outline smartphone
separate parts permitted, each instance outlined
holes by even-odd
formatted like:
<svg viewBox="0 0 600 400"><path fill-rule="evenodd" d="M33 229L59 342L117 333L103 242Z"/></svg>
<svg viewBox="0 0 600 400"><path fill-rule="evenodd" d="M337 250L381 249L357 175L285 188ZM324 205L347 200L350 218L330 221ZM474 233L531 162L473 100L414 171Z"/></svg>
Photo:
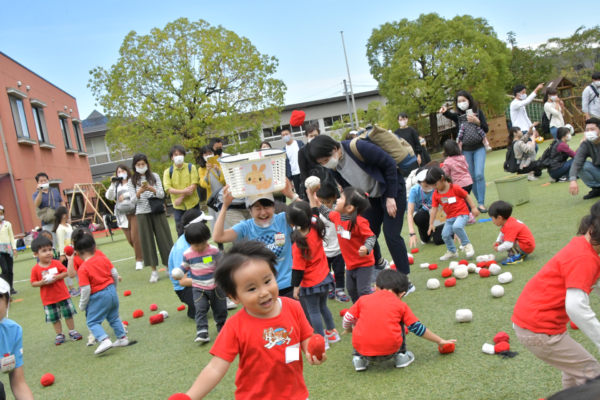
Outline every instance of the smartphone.
<svg viewBox="0 0 600 400"><path fill-rule="evenodd" d="M147 180L142 180L141 182L141 186L143 187L147 187L148 185L148 184Z"/></svg>
<svg viewBox="0 0 600 400"><path fill-rule="evenodd" d="M473 113L472 109L467 109L466 112L467 116L472 116L473 114Z"/></svg>

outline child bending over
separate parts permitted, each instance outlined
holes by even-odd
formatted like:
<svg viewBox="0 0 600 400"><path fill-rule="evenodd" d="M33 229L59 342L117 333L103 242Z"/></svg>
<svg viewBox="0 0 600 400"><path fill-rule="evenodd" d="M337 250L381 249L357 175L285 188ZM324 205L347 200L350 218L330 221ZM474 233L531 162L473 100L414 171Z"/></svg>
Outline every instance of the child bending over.
<svg viewBox="0 0 600 400"><path fill-rule="evenodd" d="M493 203L490 207L489 214L492 218L492 222L497 226L501 228L499 235L494 246L495 252L507 251L508 257L501 263L504 265L511 265L520 263L530 254L535 250L535 240L529 228L522 222L511 216L512 212L512 205L502 200Z"/></svg>

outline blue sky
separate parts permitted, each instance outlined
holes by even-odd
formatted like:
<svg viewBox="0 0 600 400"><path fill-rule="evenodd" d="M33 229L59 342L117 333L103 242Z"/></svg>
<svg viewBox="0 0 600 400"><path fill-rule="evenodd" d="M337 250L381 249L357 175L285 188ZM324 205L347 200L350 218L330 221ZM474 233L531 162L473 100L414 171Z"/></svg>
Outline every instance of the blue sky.
<svg viewBox="0 0 600 400"><path fill-rule="evenodd" d="M464 14L486 18L503 41L508 31L515 31L519 45L536 45L551 37L571 35L581 24L591 28L599 22L588 1L572 0L566 3L553 0L541 2L507 0L502 2L418 1L348 1L328 0L296 2L268 1L189 1L179 0L161 1L107 0L100 2L83 1L58 3L38 0L26 2L4 2L0 9L0 50L77 98L80 116L84 118L96 108L94 99L87 85L90 70L96 66L108 67L117 60L119 48L125 35L132 30L145 35L153 27L163 27L167 23L181 17L193 20L203 19L213 25L220 25L250 39L261 53L275 56L280 60L277 76L287 84L286 104L295 103L342 94L342 80L347 77L340 34L343 29L355 92L374 89L377 83L371 78L366 57L366 43L373 29L386 22L407 18L414 19L423 13L436 12L446 18Z"/></svg>

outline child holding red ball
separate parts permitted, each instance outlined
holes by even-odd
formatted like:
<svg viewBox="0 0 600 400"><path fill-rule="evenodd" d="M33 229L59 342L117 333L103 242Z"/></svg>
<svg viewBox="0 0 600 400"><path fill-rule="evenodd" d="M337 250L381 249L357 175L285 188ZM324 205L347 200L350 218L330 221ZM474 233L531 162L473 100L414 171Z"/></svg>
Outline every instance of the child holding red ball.
<svg viewBox="0 0 600 400"><path fill-rule="evenodd" d="M495 252L507 251L508 257L500 263L503 265L512 265L523 262L526 257L534 251L535 247L535 240L529 228L522 222L512 217L512 205L507 202L499 200L491 204L489 211L493 224L501 228L500 233L494 246Z"/></svg>
<svg viewBox="0 0 600 400"><path fill-rule="evenodd" d="M235 399L271 399L306 400L309 396L303 377L303 363L300 351L305 352L308 364L317 365L327 360L324 352L321 360L307 352L309 339L313 335L313 331L298 301L278 296L276 255L261 242L255 241L242 241L234 243L217 265L215 272L215 280L220 288L237 304L241 303L244 307L230 318L224 326L210 351L213 357L209 363L203 370L187 393L192 400L203 399L223 378L232 362L239 354L239 363L235 381L236 386Z"/></svg>

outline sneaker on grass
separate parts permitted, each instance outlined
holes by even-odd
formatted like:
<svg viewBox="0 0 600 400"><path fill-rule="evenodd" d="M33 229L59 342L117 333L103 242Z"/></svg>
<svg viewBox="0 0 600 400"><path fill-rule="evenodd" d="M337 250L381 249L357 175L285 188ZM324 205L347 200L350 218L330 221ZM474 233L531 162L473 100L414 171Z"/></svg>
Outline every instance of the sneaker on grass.
<svg viewBox="0 0 600 400"><path fill-rule="evenodd" d="M334 297L335 300L344 303L349 302L350 300L347 296L343 290L336 290Z"/></svg>
<svg viewBox="0 0 600 400"><path fill-rule="evenodd" d="M78 341L82 339L82 335L75 331L71 331L73 332L69 332L69 336L70 340L74 341Z"/></svg>
<svg viewBox="0 0 600 400"><path fill-rule="evenodd" d="M341 338L337 330L336 329L330 330L332 331L325 330L325 335L327 339L328 343L335 343L340 341L342 339Z"/></svg>
<svg viewBox="0 0 600 400"><path fill-rule="evenodd" d="M157 282L159 277L158 272L159 271L152 271L150 279L150 283L155 283Z"/></svg>
<svg viewBox="0 0 600 400"><path fill-rule="evenodd" d="M445 255L441 257L440 258L441 261L444 261L449 260L454 258L458 258L459 256L458 252L453 252L447 251Z"/></svg>
<svg viewBox="0 0 600 400"><path fill-rule="evenodd" d="M409 351L405 352L407 353L399 353L394 356L394 362L396 366L396 368L403 368L411 364L415 359L415 357L413 353Z"/></svg>
<svg viewBox="0 0 600 400"><path fill-rule="evenodd" d="M136 264L136 270L143 270L144 268L143 262L141 261L137 261Z"/></svg>
<svg viewBox="0 0 600 400"><path fill-rule="evenodd" d="M81 290L79 288L77 289L74 288L74 289L69 290L71 297L77 297L81 295Z"/></svg>
<svg viewBox="0 0 600 400"><path fill-rule="evenodd" d="M196 338L195 341L196 342L209 342L210 340L210 338L207 331L203 331L199 333L198 333Z"/></svg>
<svg viewBox="0 0 600 400"><path fill-rule="evenodd" d="M328 299L330 300L334 300L336 296L333 290L330 290L328 294Z"/></svg>
<svg viewBox="0 0 600 400"><path fill-rule="evenodd" d="M100 354L112 348L114 346L113 345L112 341L108 338L106 338L106 339L102 341L98 347L95 352L96 355Z"/></svg>
<svg viewBox="0 0 600 400"><path fill-rule="evenodd" d="M112 347L124 347L129 345L129 341L126 335L125 337L116 340L112 345Z"/></svg>
<svg viewBox="0 0 600 400"><path fill-rule="evenodd" d="M407 291L405 295L404 296L404 297L408 296L408 295L416 290L416 287L411 283L409 283L409 286Z"/></svg>
<svg viewBox="0 0 600 400"><path fill-rule="evenodd" d="M96 340L94 336L90 333L88 337L87 347L88 346L92 346L96 344Z"/></svg>
<svg viewBox="0 0 600 400"><path fill-rule="evenodd" d="M520 254L516 254L512 256L509 256L508 258L501 262L502 265L513 265L524 262Z"/></svg>
<svg viewBox="0 0 600 400"><path fill-rule="evenodd" d="M237 308L237 304L234 302L228 297L226 298L227 308L228 310L235 309Z"/></svg>
<svg viewBox="0 0 600 400"><path fill-rule="evenodd" d="M473 246L470 242L469 244L465 245L464 248L465 254L467 258L473 257L475 253Z"/></svg>
<svg viewBox="0 0 600 400"><path fill-rule="evenodd" d="M369 363L370 362L363 357L361 356L354 356L353 359L353 364L355 368L356 371L362 371L366 370L367 367Z"/></svg>
<svg viewBox="0 0 600 400"><path fill-rule="evenodd" d="M58 334L55 339L55 345L57 345L57 346L62 344L65 343L65 335L61 333L62 334Z"/></svg>

